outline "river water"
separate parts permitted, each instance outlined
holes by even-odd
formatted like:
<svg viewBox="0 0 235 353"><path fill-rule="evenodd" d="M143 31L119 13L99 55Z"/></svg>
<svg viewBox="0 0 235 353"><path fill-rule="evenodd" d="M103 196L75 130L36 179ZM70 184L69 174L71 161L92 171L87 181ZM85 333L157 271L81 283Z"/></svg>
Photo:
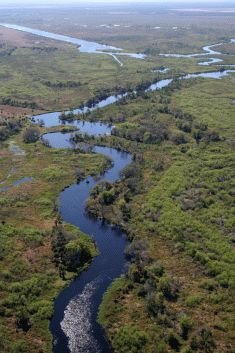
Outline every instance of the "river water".
<svg viewBox="0 0 235 353"><path fill-rule="evenodd" d="M60 293L55 302L55 309L53 318L51 322L50 328L53 335L53 350L57 353L64 353L68 352L77 353L108 353L112 351L105 337L103 330L96 321L99 306L101 302L104 292L114 279L118 277L125 272L127 266L124 254L124 250L127 244L127 239L125 235L118 227L114 228L107 224L89 217L85 210L85 203L89 196L91 189L99 182L92 177L88 177L83 181L78 184L74 184L64 190L59 196L60 213L64 221L79 227L82 231L92 236L96 243L100 253L93 261L90 267L79 276L66 288ZM93 153L101 153L113 159L113 165L101 178L107 180L114 182L119 178L120 171L131 162L131 155L112 148L96 146ZM63 145L63 138L60 137L60 147L68 147L67 141ZM50 137L54 134L49 134L47 138L52 146L55 147Z"/></svg>

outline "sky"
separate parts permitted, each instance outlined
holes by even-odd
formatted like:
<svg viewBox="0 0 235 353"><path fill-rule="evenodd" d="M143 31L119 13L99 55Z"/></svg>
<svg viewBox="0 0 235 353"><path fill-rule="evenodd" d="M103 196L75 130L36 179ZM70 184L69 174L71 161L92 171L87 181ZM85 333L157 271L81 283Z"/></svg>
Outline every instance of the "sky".
<svg viewBox="0 0 235 353"><path fill-rule="evenodd" d="M194 3L195 4L200 3L206 5L204 4L209 3L211 4L220 2L222 5L223 1L221 0L168 0L116 0L64 0L0 0L0 5L14 5L12 4L18 5L22 4L29 5L44 4L42 5L49 4L63 4L65 5L70 3L74 4L89 3L105 3L109 4L116 3L131 3L140 2L147 3L145 2L152 3L158 3L162 4L167 3L179 3L190 4ZM235 6L235 0L231 0L230 3Z"/></svg>

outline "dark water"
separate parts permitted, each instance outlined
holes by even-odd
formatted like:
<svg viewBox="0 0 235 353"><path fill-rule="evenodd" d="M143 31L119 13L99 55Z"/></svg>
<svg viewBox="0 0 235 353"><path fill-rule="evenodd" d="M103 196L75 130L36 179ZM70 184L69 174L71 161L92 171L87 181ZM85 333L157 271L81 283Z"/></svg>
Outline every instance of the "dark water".
<svg viewBox="0 0 235 353"><path fill-rule="evenodd" d="M88 216L85 210L85 203L89 196L90 191L96 184L100 180L96 180L92 177L89 177L78 184L74 184L67 188L60 194L59 201L60 206L59 209L63 220L80 228L84 232L91 235L95 240L99 250L100 255L95 258L88 270L84 272L62 291L55 302L55 312L50 327L53 337L54 352L59 353L73 352L74 353L95 353L101 352L110 353L111 349L106 339L102 328L96 322L98 310L104 292L114 279L118 277L124 272L127 265L124 254L124 250L127 244L127 240L125 236L119 228L113 228L109 225L103 223ZM93 151L96 153L101 153L113 159L113 165L101 178L107 180L114 182L119 178L120 171L131 162L131 155L112 148L96 146ZM52 147L59 148L59 147L68 148L72 147L69 141L69 134L52 133L45 136Z"/></svg>

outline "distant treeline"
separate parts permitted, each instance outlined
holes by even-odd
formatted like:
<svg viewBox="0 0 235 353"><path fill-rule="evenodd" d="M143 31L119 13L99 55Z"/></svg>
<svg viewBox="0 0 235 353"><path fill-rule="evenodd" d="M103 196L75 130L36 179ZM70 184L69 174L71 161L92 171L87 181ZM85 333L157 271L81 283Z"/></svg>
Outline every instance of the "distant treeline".
<svg viewBox="0 0 235 353"><path fill-rule="evenodd" d="M18 101L9 97L2 97L4 98L0 98L0 104L3 105L7 105L17 107L27 108L34 109L38 108L38 105L34 102L22 101L24 102Z"/></svg>
<svg viewBox="0 0 235 353"><path fill-rule="evenodd" d="M50 53L55 51L59 49L55 47L31 47L33 48L29 48L32 49L32 50L37 52L40 53Z"/></svg>
<svg viewBox="0 0 235 353"><path fill-rule="evenodd" d="M0 57L5 56L9 56L18 48L14 47L5 47L2 45L0 45L0 50L1 48L0 53Z"/></svg>
<svg viewBox="0 0 235 353"><path fill-rule="evenodd" d="M77 81L54 81L44 80L40 82L42 83L42 84L50 88L60 89L71 88L77 88L81 86L81 82Z"/></svg>

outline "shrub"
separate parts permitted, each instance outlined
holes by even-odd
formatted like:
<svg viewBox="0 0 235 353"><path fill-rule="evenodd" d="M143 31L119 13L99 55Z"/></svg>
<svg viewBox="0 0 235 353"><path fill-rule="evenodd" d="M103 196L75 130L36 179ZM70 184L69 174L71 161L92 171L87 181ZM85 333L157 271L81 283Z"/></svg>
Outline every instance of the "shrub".
<svg viewBox="0 0 235 353"><path fill-rule="evenodd" d="M186 305L189 307L194 307L201 303L203 300L204 299L200 296L196 295L191 295L193 296L188 296L188 298L186 300Z"/></svg>
<svg viewBox="0 0 235 353"><path fill-rule="evenodd" d="M105 192L104 190L100 196L100 199L101 203L106 204L104 205L108 205L112 203L115 199L115 192L114 190L110 190L110 191L105 190Z"/></svg>
<svg viewBox="0 0 235 353"><path fill-rule="evenodd" d="M146 309L150 316L156 316L163 313L165 308L163 300L164 300L162 293L155 293L153 292L146 296Z"/></svg>
<svg viewBox="0 0 235 353"><path fill-rule="evenodd" d="M34 143L39 140L40 134L40 130L36 127L30 127L26 129L23 134L23 139L24 143Z"/></svg>
<svg viewBox="0 0 235 353"><path fill-rule="evenodd" d="M188 141L186 137L183 133L180 133L173 135L172 138L173 143L177 145L184 144L186 144Z"/></svg>
<svg viewBox="0 0 235 353"><path fill-rule="evenodd" d="M78 270L79 266L81 266L86 262L90 260L91 260L91 254L88 247L81 243L80 239L76 239L69 242L65 247L65 252L63 261L67 270L70 271L74 272Z"/></svg>
<svg viewBox="0 0 235 353"><path fill-rule="evenodd" d="M191 343L191 348L194 350L199 350L204 352L205 353L210 353L214 352L215 347L216 347L211 331L206 328L202 328L198 333L198 334L193 337Z"/></svg>
<svg viewBox="0 0 235 353"><path fill-rule="evenodd" d="M16 325L18 329L22 329L25 333L26 332L30 329L31 325L28 312L24 309L23 308L17 313L16 318Z"/></svg>
<svg viewBox="0 0 235 353"><path fill-rule="evenodd" d="M163 294L166 298L170 300L174 300L177 299L178 296L179 288L178 284L174 279L170 279L170 278L166 276L162 276L159 281L159 290L161 290Z"/></svg>
<svg viewBox="0 0 235 353"><path fill-rule="evenodd" d="M29 308L29 312L33 315L35 315L38 319L42 320L46 320L51 318L53 314L53 303L47 300L37 300L39 301L34 301L30 304Z"/></svg>
<svg viewBox="0 0 235 353"><path fill-rule="evenodd" d="M187 339L188 338L188 334L189 332L192 328L192 322L190 318L187 316L185 315L180 318L181 334L184 339Z"/></svg>
<svg viewBox="0 0 235 353"><path fill-rule="evenodd" d="M119 332L115 336L113 341L113 345L116 350L123 353L145 353L145 346L147 342L147 338L148 338L145 332L137 330L138 329L132 326L127 325L123 327L122 327Z"/></svg>
<svg viewBox="0 0 235 353"><path fill-rule="evenodd" d="M169 329L167 333L167 341L169 344L171 348L177 351L179 351L181 344L181 339L179 335L172 329Z"/></svg>
<svg viewBox="0 0 235 353"><path fill-rule="evenodd" d="M122 170L121 175L124 178L131 178L136 177L139 173L140 171L138 166L134 163L131 164L127 166Z"/></svg>

